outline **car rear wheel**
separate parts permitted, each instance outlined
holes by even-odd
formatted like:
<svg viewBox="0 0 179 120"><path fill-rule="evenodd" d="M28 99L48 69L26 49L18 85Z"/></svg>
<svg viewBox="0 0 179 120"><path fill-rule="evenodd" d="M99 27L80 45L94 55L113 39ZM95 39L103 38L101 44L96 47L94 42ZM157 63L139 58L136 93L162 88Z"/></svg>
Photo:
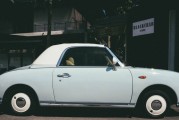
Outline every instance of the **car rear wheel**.
<svg viewBox="0 0 179 120"><path fill-rule="evenodd" d="M7 105L8 109L7 109L9 113L16 115L28 115L32 112L32 108L33 110L35 106L34 101L33 95L29 92L16 91L16 90L12 92L11 93L8 97Z"/></svg>
<svg viewBox="0 0 179 120"><path fill-rule="evenodd" d="M143 104L143 108L147 116L154 118L159 118L164 117L164 116L168 110L170 105L170 101L168 96L164 93L160 91L151 91L153 92L148 92L148 93L144 95Z"/></svg>
<svg viewBox="0 0 179 120"><path fill-rule="evenodd" d="M27 94L23 93L16 93L11 99L11 105L13 110L18 113L24 113L30 109L31 105L31 100Z"/></svg>

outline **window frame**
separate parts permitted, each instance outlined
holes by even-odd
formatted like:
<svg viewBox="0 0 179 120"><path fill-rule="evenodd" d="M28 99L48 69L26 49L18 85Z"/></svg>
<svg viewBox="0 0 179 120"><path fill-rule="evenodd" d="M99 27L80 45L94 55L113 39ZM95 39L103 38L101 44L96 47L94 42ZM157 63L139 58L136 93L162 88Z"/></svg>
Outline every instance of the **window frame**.
<svg viewBox="0 0 179 120"><path fill-rule="evenodd" d="M116 67L124 67L124 64L114 55L116 54L112 54L114 53L107 47L103 47L91 46L71 46L73 47L69 47L64 50L61 55L58 61L56 66L57 68L62 67L71 67L69 68L73 67L73 68L77 67L84 68L82 67L89 68L94 67L92 68L97 67L98 67L102 68L100 67L104 68L105 67L106 68L108 66L62 66L60 65L66 53L69 49L76 48L83 48L81 47L88 48L86 47L91 48L102 48L106 49L113 58L115 57L118 61L117 63L120 65Z"/></svg>

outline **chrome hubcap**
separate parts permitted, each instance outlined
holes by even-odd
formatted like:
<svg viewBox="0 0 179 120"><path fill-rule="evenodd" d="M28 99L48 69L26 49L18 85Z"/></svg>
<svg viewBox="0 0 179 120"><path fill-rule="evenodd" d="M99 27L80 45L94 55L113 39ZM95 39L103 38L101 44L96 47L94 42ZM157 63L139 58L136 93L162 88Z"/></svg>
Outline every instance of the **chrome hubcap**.
<svg viewBox="0 0 179 120"><path fill-rule="evenodd" d="M16 100L16 105L21 108L23 108L26 104L26 102L24 98L21 97Z"/></svg>
<svg viewBox="0 0 179 120"><path fill-rule="evenodd" d="M162 103L158 100L154 100L151 104L151 106L153 110L157 110L161 109L162 105Z"/></svg>

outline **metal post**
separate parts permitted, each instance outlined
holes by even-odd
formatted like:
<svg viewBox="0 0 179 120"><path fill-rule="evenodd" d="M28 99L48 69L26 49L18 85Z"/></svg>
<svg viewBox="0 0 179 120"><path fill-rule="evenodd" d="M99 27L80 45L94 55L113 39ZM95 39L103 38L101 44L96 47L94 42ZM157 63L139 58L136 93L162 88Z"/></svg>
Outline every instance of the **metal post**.
<svg viewBox="0 0 179 120"><path fill-rule="evenodd" d="M174 70L175 68L175 41L176 37L175 39L176 31L176 26L175 28L176 24L176 11L174 10L170 10L169 13L169 42L168 57L168 69L170 70Z"/></svg>
<svg viewBox="0 0 179 120"><path fill-rule="evenodd" d="M84 43L87 43L88 41L88 36L87 31L85 31L84 36Z"/></svg>
<svg viewBox="0 0 179 120"><path fill-rule="evenodd" d="M87 20L83 18L84 30L84 43L87 43L88 42L88 38L87 27Z"/></svg>
<svg viewBox="0 0 179 120"><path fill-rule="evenodd" d="M8 49L7 55L8 59L7 70L8 71L9 71L10 61L10 55L9 51L11 50Z"/></svg>
<svg viewBox="0 0 179 120"><path fill-rule="evenodd" d="M23 59L23 49L21 49L20 52L20 66L22 67L24 62Z"/></svg>
<svg viewBox="0 0 179 120"><path fill-rule="evenodd" d="M108 35L108 48L111 48L111 37L112 36Z"/></svg>
<svg viewBox="0 0 179 120"><path fill-rule="evenodd" d="M124 55L125 59L124 58L126 65L127 63L127 32L126 34L127 30L127 25L125 25L124 34L125 39L124 37L125 41L124 40L125 53L125 57Z"/></svg>
<svg viewBox="0 0 179 120"><path fill-rule="evenodd" d="M52 1L54 0L48 0L48 25L47 38L47 42L46 47L48 48L50 46L51 40L50 42L51 30L51 26L52 12Z"/></svg>

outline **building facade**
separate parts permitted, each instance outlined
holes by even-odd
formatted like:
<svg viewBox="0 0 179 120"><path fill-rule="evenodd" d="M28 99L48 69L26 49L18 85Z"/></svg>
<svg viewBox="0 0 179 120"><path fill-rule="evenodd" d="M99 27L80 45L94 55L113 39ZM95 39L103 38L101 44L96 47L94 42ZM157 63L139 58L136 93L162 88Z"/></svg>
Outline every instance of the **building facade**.
<svg viewBox="0 0 179 120"><path fill-rule="evenodd" d="M172 0L171 1L167 0L165 1L159 0L157 1L151 0L149 1L143 1L141 5L130 11L130 17L128 23L128 29L127 50L127 60L129 64L133 66L144 67L154 68L167 69L175 71L179 71L179 61L178 63L179 55L179 47L178 32L179 32L178 28L179 28L178 16L179 8L178 10L176 1Z"/></svg>
<svg viewBox="0 0 179 120"><path fill-rule="evenodd" d="M28 65L32 63L35 58L46 48L47 37L48 19L48 10L47 1L43 0L36 1L34 0L12 0L6 1L4 0L0 5L0 73L22 66ZM80 13L76 9L71 6L62 3L64 2L54 1L52 8L51 31L51 38L50 45L56 44L72 42L85 42L86 34L87 29L90 25Z"/></svg>

